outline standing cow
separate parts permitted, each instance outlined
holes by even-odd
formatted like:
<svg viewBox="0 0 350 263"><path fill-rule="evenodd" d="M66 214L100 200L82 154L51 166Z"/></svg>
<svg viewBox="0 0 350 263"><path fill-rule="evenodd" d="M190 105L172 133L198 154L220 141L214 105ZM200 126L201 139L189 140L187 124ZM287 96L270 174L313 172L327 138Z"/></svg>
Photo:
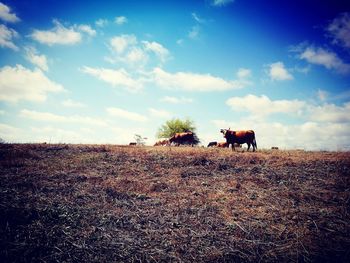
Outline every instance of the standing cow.
<svg viewBox="0 0 350 263"><path fill-rule="evenodd" d="M232 144L232 151L235 150L235 143L242 144L247 143L248 147L248 152L249 150L251 145L253 146L253 150L254 152L256 148L257 149L256 139L255 138L255 134L253 130L241 131L233 131L229 129L221 129L220 132L223 133L224 137L225 138L228 145Z"/></svg>

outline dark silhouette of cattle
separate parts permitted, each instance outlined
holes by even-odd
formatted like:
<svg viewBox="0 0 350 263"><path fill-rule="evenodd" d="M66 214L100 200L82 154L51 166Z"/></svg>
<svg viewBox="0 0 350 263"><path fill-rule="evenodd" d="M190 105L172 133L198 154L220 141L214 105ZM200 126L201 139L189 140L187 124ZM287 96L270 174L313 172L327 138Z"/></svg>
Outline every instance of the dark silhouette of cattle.
<svg viewBox="0 0 350 263"><path fill-rule="evenodd" d="M169 144L169 140L168 140L164 139L166 140L161 140L155 143L154 146L165 146Z"/></svg>
<svg viewBox="0 0 350 263"><path fill-rule="evenodd" d="M175 144L175 146L184 145L192 145L190 146L197 145L199 142L199 140L196 135L192 132L183 132L181 133L177 133L170 138L169 141L170 144Z"/></svg>
<svg viewBox="0 0 350 263"><path fill-rule="evenodd" d="M228 145L226 142L219 142L217 145L217 147L221 148L225 148L229 146Z"/></svg>
<svg viewBox="0 0 350 263"><path fill-rule="evenodd" d="M278 150L280 148L276 147L271 147L272 150Z"/></svg>
<svg viewBox="0 0 350 263"><path fill-rule="evenodd" d="M136 146L138 144L135 142L131 142L130 141L129 146Z"/></svg>
<svg viewBox="0 0 350 263"><path fill-rule="evenodd" d="M235 131L228 129L221 129L220 132L223 133L224 137L225 138L228 145L232 144L232 151L236 150L235 149L235 143L240 144L242 144L247 143L248 147L248 152L249 150L251 145L253 146L253 150L254 152L256 148L257 149L256 139L255 138L255 134L253 130L239 131Z"/></svg>
<svg viewBox="0 0 350 263"><path fill-rule="evenodd" d="M212 147L217 146L218 143L215 141L213 142L209 142L208 146L206 147Z"/></svg>

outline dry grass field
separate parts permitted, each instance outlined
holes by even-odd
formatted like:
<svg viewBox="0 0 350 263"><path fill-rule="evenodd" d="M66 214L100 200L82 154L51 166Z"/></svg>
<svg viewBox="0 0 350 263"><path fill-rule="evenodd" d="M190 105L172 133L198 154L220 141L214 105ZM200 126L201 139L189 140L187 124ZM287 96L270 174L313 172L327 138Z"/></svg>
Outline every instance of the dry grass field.
<svg viewBox="0 0 350 263"><path fill-rule="evenodd" d="M334 262L350 262L350 152L261 151L255 152L232 152L228 149L179 147L139 147L98 145L1 144L0 149L0 257L2 262Z"/></svg>

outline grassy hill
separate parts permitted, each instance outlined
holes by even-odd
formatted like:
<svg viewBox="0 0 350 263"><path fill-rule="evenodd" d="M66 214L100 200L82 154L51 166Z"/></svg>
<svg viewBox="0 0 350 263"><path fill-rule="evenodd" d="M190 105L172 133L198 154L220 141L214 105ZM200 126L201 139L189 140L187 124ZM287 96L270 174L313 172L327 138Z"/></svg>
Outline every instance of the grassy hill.
<svg viewBox="0 0 350 263"><path fill-rule="evenodd" d="M350 152L266 151L250 152L232 152L228 149L179 147L140 147L97 145L2 144L0 148L0 258L6 262L170 262L279 262L350 261Z"/></svg>

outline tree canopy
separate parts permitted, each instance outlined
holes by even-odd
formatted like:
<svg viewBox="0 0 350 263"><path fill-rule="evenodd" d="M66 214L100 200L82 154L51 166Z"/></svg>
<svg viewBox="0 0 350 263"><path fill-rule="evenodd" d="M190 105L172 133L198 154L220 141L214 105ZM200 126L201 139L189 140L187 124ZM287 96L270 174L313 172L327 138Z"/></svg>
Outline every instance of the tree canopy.
<svg viewBox="0 0 350 263"><path fill-rule="evenodd" d="M195 133L196 129L195 125L193 120L188 119L182 120L178 118L174 118L165 122L158 130L157 134L157 138L168 138L172 137L176 133L187 132L191 131L191 132Z"/></svg>

